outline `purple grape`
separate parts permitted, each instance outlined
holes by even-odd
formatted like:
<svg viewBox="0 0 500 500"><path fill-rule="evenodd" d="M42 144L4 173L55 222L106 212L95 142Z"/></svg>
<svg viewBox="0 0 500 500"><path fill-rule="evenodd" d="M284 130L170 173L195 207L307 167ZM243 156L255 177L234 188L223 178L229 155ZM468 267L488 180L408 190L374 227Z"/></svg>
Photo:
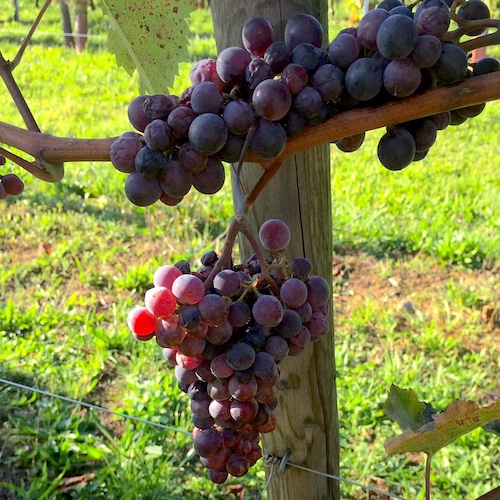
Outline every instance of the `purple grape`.
<svg viewBox="0 0 500 500"><path fill-rule="evenodd" d="M239 328L245 325L250 321L251 317L251 310L249 306L244 302L234 302L229 306L228 320L233 328Z"/></svg>
<svg viewBox="0 0 500 500"><path fill-rule="evenodd" d="M406 97L413 94L418 88L421 82L422 76L421 71L409 58L399 60L391 61L386 68L383 75L383 84L388 93L398 98Z"/></svg>
<svg viewBox="0 0 500 500"><path fill-rule="evenodd" d="M189 76L191 82L194 86L200 83L205 82L212 82L216 84L222 92L226 89L226 84L222 81L217 73L216 66L216 61L210 58L206 58L199 61L191 68Z"/></svg>
<svg viewBox="0 0 500 500"><path fill-rule="evenodd" d="M136 170L140 173L147 179L157 178L167 161L163 153L155 151L146 146L137 153L135 160L135 164Z"/></svg>
<svg viewBox="0 0 500 500"><path fill-rule="evenodd" d="M161 94L149 96L143 101L143 109L146 116L153 120L159 119L166 120L169 114L176 106L176 102L169 96Z"/></svg>
<svg viewBox="0 0 500 500"><path fill-rule="evenodd" d="M229 474L228 473L225 468L215 469L213 469L209 468L208 471L210 479L213 483L218 484L223 484L227 479Z"/></svg>
<svg viewBox="0 0 500 500"><path fill-rule="evenodd" d="M300 306L296 308L295 307L295 311L299 314L303 323L306 323L310 318L312 314L312 306L306 301L305 303Z"/></svg>
<svg viewBox="0 0 500 500"><path fill-rule="evenodd" d="M144 146L141 135L134 133L126 133L117 138L112 144L110 150L110 158L114 167L121 172L130 173L135 170L135 158L138 153Z"/></svg>
<svg viewBox="0 0 500 500"><path fill-rule="evenodd" d="M480 0L469 0L468 2L460 7L457 13L458 16L466 20L472 20L489 19L491 16L490 11L487 4ZM483 28L479 28L467 32L467 36L478 36L483 32Z"/></svg>
<svg viewBox="0 0 500 500"><path fill-rule="evenodd" d="M216 156L212 156L207 159L207 164L204 170L198 173L193 176L193 185L196 190L204 194L213 194L219 191L223 187L225 180L225 170L220 160Z"/></svg>
<svg viewBox="0 0 500 500"><path fill-rule="evenodd" d="M338 148L339 149L344 152L353 152L359 149L363 143L365 138L365 132L353 136L347 137L340 140L335 143Z"/></svg>
<svg viewBox="0 0 500 500"><path fill-rule="evenodd" d="M257 58L253 58L250 62L245 72L245 79L247 83L250 90L254 90L261 82L271 79L274 75L270 65L266 63L263 59Z"/></svg>
<svg viewBox="0 0 500 500"><path fill-rule="evenodd" d="M159 180L163 191L173 198L181 198L188 193L191 188L193 181L193 176L190 172L183 168L179 162L175 160L167 160L159 174Z"/></svg>
<svg viewBox="0 0 500 500"><path fill-rule="evenodd" d="M245 82L245 71L251 60L251 55L245 50L238 47L228 47L220 53L217 59L216 66L217 72L222 81L231 86L237 85Z"/></svg>
<svg viewBox="0 0 500 500"><path fill-rule="evenodd" d="M229 308L227 302L220 296L216 294L206 294L197 305L202 318L205 323L211 326L215 326L219 325L227 319Z"/></svg>
<svg viewBox="0 0 500 500"><path fill-rule="evenodd" d="M190 108L186 106L179 106L172 111L169 115L167 119L167 123L171 129L177 136L182 137L187 136L189 128L191 124L196 117L196 113Z"/></svg>
<svg viewBox="0 0 500 500"><path fill-rule="evenodd" d="M301 13L290 18L285 26L284 39L286 44L293 50L298 45L302 43L308 43L316 47L321 47L323 43L324 32L321 23L312 15Z"/></svg>
<svg viewBox="0 0 500 500"><path fill-rule="evenodd" d="M320 54L317 52L316 47L309 43L299 43L292 51L292 55L291 59L292 63L297 64L302 66L309 72L314 70L318 65L320 61Z"/></svg>
<svg viewBox="0 0 500 500"><path fill-rule="evenodd" d="M309 330L306 326L302 326L298 333L294 336L290 337L289 340L290 346L293 345L300 347L305 347L311 340L311 334Z"/></svg>
<svg viewBox="0 0 500 500"><path fill-rule="evenodd" d="M186 384L188 388L188 386L198 380L194 371L186 369L180 366L176 365L174 369L174 372L177 380L183 384Z"/></svg>
<svg viewBox="0 0 500 500"><path fill-rule="evenodd" d="M308 77L306 69L302 66L298 64L290 63L283 70L281 74L281 80L288 88L291 94L295 95L301 92L308 82Z"/></svg>
<svg viewBox="0 0 500 500"><path fill-rule="evenodd" d="M428 150L435 142L437 135L437 129L435 123L431 119L425 118L423 119L414 121L403 124L403 125L412 135L415 141L416 149L417 152L423 152Z"/></svg>
<svg viewBox="0 0 500 500"><path fill-rule="evenodd" d="M243 342L237 342L230 347L226 353L226 360L229 366L230 366L235 370L245 370L251 367L255 360L256 354L255 350L249 345Z"/></svg>
<svg viewBox="0 0 500 500"><path fill-rule="evenodd" d="M201 321L201 317L199 309L193 305L182 305L179 309L178 314L179 324L184 328L188 330L196 330ZM193 338L199 339L204 337L204 335L196 335L196 337L189 335Z"/></svg>
<svg viewBox="0 0 500 500"><path fill-rule="evenodd" d="M403 5L398 5L389 10L390 15L404 15L410 18L411 19L413 19L413 12L407 7Z"/></svg>
<svg viewBox="0 0 500 500"><path fill-rule="evenodd" d="M280 123L281 123L288 137L295 137L301 134L303 130L307 123L306 119L297 112L292 110L288 113Z"/></svg>
<svg viewBox="0 0 500 500"><path fill-rule="evenodd" d="M378 50L385 58L392 60L397 60L405 58L412 52L416 45L419 37L418 29L413 20L406 16L399 14L391 15L381 24L377 33L376 42Z"/></svg>
<svg viewBox="0 0 500 500"><path fill-rule="evenodd" d="M230 393L231 397L236 400L241 401L248 401L256 395L258 387L257 383L254 378L247 383L242 383L234 376L229 379L228 386Z"/></svg>
<svg viewBox="0 0 500 500"><path fill-rule="evenodd" d="M152 121L145 113L143 107L143 103L149 96L145 95L141 95L134 98L129 104L127 112L128 114L128 118L133 127L140 132L144 132L145 127Z"/></svg>
<svg viewBox="0 0 500 500"><path fill-rule="evenodd" d="M165 121L159 119L155 119L145 127L144 134L144 140L147 146L153 151L162 152L166 151L170 148L171 142L171 129Z"/></svg>
<svg viewBox="0 0 500 500"><path fill-rule="evenodd" d="M195 427L196 427L200 429L207 429L212 428L215 422L214 420L211 416L204 418L198 417L195 415L192 416L192 421ZM200 459L201 461L201 456Z"/></svg>
<svg viewBox="0 0 500 500"><path fill-rule="evenodd" d="M246 423L252 421L255 417L258 411L258 402L253 398L247 401L242 401L234 400L231 402L231 406L230 410L231 416L236 422Z"/></svg>
<svg viewBox="0 0 500 500"><path fill-rule="evenodd" d="M311 319L305 325L308 329L311 335L311 341L313 342L317 340L322 336L329 332L329 325L328 320L325 315L319 312L313 312Z"/></svg>
<svg viewBox="0 0 500 500"><path fill-rule="evenodd" d="M279 123L261 119L259 119L250 142L250 149L259 157L263 159L274 159L281 155L285 149L287 140L285 129Z"/></svg>
<svg viewBox="0 0 500 500"><path fill-rule="evenodd" d="M231 403L228 399L219 401L214 399L209 405L209 412L212 417L216 420L223 421L231 419L230 410Z"/></svg>
<svg viewBox="0 0 500 500"><path fill-rule="evenodd" d="M288 343L283 337L279 336L271 336L265 341L264 351L270 354L274 359L277 364L284 359L288 354Z"/></svg>
<svg viewBox="0 0 500 500"><path fill-rule="evenodd" d="M443 130L447 128L450 124L451 118L450 112L443 112L431 116L430 119L432 119L436 126L437 130Z"/></svg>
<svg viewBox="0 0 500 500"><path fill-rule="evenodd" d="M293 260L290 265L293 273L296 277L307 277L312 271L312 263L307 259L303 257L300 257Z"/></svg>
<svg viewBox="0 0 500 500"><path fill-rule="evenodd" d="M364 47L371 50L377 50L377 34L382 23L391 16L389 12L381 8L369 11L364 15L359 24L357 30L357 41Z"/></svg>
<svg viewBox="0 0 500 500"><path fill-rule="evenodd" d="M224 296L231 297L238 295L241 291L242 284L241 282L241 278L238 273L229 269L226 269L219 272L215 277L213 281L213 287L219 294Z"/></svg>
<svg viewBox="0 0 500 500"><path fill-rule="evenodd" d="M293 109L306 119L311 119L320 113L322 105L322 98L318 91L312 87L308 85L296 96L293 102Z"/></svg>
<svg viewBox="0 0 500 500"><path fill-rule="evenodd" d="M415 155L416 149L415 142L411 134L407 131L403 129L394 129L383 135L378 144L377 152L379 160L383 166L390 170L396 171L404 168L411 163Z"/></svg>
<svg viewBox="0 0 500 500"><path fill-rule="evenodd" d="M225 162L234 163L238 162L242 154L243 147L245 142L246 138L245 136L240 136L229 134L228 135L226 142L221 150L217 154L220 160Z"/></svg>
<svg viewBox="0 0 500 500"><path fill-rule="evenodd" d="M252 307L252 313L256 321L262 325L269 327L274 327L280 322L283 317L283 307L278 299L270 295L261 295Z"/></svg>
<svg viewBox="0 0 500 500"><path fill-rule="evenodd" d="M189 172L196 174L201 172L205 169L208 160L206 156L198 154L193 146L188 142L186 142L179 147L178 152L178 160L182 167Z"/></svg>
<svg viewBox="0 0 500 500"><path fill-rule="evenodd" d="M189 141L197 152L202 155L209 156L213 155L219 151L224 145L227 139L228 131L223 119L219 116L213 113L205 113L198 116L191 122L188 133Z"/></svg>
<svg viewBox="0 0 500 500"><path fill-rule="evenodd" d="M242 41L245 48L249 53L255 56L262 57L269 46L274 40L274 31L272 26L266 18L259 16L248 19L242 28Z"/></svg>
<svg viewBox="0 0 500 500"><path fill-rule="evenodd" d="M200 261L203 266L207 266L211 267L214 266L218 259L218 255L215 251L211 250L202 255Z"/></svg>
<svg viewBox="0 0 500 500"><path fill-rule="evenodd" d="M420 36L414 49L409 56L410 60L419 68L429 68L435 64L441 55L442 49L442 42L434 35L425 34Z"/></svg>
<svg viewBox="0 0 500 500"><path fill-rule="evenodd" d="M156 331L155 333L156 337L156 341L159 346L165 348L177 346L179 344L184 340L186 333L179 324L177 317L170 317L172 318L165 319L158 321Z"/></svg>
<svg viewBox="0 0 500 500"><path fill-rule="evenodd" d="M378 9L384 9L388 11L390 11L394 8L395 8L399 7L403 5L400 0L382 0L377 6Z"/></svg>
<svg viewBox="0 0 500 500"><path fill-rule="evenodd" d="M203 282L195 276L190 274L183 274L176 278L172 285L172 291L179 303L193 305L198 303L205 296L205 290Z"/></svg>
<svg viewBox="0 0 500 500"><path fill-rule="evenodd" d="M317 308L326 303L330 295L330 287L327 281L320 276L314 275L307 280L306 287L308 291L307 301L310 303L313 309Z"/></svg>
<svg viewBox="0 0 500 500"><path fill-rule="evenodd" d="M230 395L228 387L228 383L227 379L216 378L215 380L207 384L207 390L210 397L215 400L220 401L226 400L230 398ZM234 369L233 371L230 376L234 373Z"/></svg>
<svg viewBox="0 0 500 500"><path fill-rule="evenodd" d="M442 48L442 52L437 62L431 67L438 80L441 84L446 85L458 82L464 77L467 71L467 55L461 48L454 44L449 43L445 43Z"/></svg>
<svg viewBox="0 0 500 500"><path fill-rule="evenodd" d="M306 300L308 295L308 291L307 287L305 283L299 279L295 278L290 278L283 283L280 289L280 298L287 306L292 308L296 308L302 305Z"/></svg>
<svg viewBox="0 0 500 500"><path fill-rule="evenodd" d="M252 107L244 101L240 100L236 100L228 102L224 109L222 117L230 133L236 135L246 135L250 128L254 120L254 113Z"/></svg>
<svg viewBox="0 0 500 500"><path fill-rule="evenodd" d="M291 62L291 58L292 52L290 48L286 43L282 42L273 42L266 50L264 57L264 61L270 65L272 70L274 74L279 74Z"/></svg>
<svg viewBox="0 0 500 500"><path fill-rule="evenodd" d="M434 6L422 11L422 12L416 21L416 26L420 35L425 34L429 34L441 38L446 34L450 24L450 16L448 10L446 10L437 6Z"/></svg>
<svg viewBox="0 0 500 500"><path fill-rule="evenodd" d="M206 341L205 338L194 338L188 335L186 335L182 342L177 345L178 349L181 353L192 357L201 356L205 348Z"/></svg>
<svg viewBox="0 0 500 500"><path fill-rule="evenodd" d="M157 178L153 178L149 179L144 177L139 171L134 171L128 175L125 184L125 193L128 199L135 205L142 207L149 206L156 202L160 198L162 191L160 184Z"/></svg>
<svg viewBox="0 0 500 500"><path fill-rule="evenodd" d="M285 309L283 315L281 322L273 329L273 333L280 336L284 338L289 338L299 333L302 326L302 321L300 315L295 311L291 309Z"/></svg>
<svg viewBox="0 0 500 500"><path fill-rule="evenodd" d="M364 101L370 100L377 96L382 88L383 82L383 70L379 63L370 58L360 58L353 63L348 69L346 73L345 82L348 93L357 100ZM369 12L387 12L382 9L377 9Z"/></svg>
<svg viewBox="0 0 500 500"><path fill-rule="evenodd" d="M278 252L284 250L289 244L291 240L291 234L288 225L284 222L278 219L269 219L261 225L259 232L259 240L264 247L271 252Z"/></svg>
<svg viewBox="0 0 500 500"><path fill-rule="evenodd" d="M190 403L190 407L192 414L200 418L206 418L211 417L209 410L209 406L212 401L212 399L208 396L202 399L193 399ZM188 387L191 387L192 383L191 385ZM188 393L189 395L189 388Z"/></svg>
<svg viewBox="0 0 500 500"><path fill-rule="evenodd" d="M311 78L311 85L320 95L323 101L337 101L345 88L345 76L342 70L331 64L325 64L315 71Z"/></svg>
<svg viewBox="0 0 500 500"><path fill-rule="evenodd" d="M474 77L483 75L498 71L500 71L500 62L492 57L484 57L475 63L473 70L473 75Z"/></svg>
<svg viewBox="0 0 500 500"><path fill-rule="evenodd" d="M287 87L283 82L276 80L265 80L256 87L252 97L252 104L256 113L263 118L270 121L275 121L284 117L289 111L291 104L291 94Z"/></svg>
<svg viewBox="0 0 500 500"><path fill-rule="evenodd" d="M360 51L360 47L356 38L350 34L346 33L340 33L330 44L328 48L328 54L332 63L333 64L343 70L346 70L354 61L358 59Z"/></svg>
<svg viewBox="0 0 500 500"><path fill-rule="evenodd" d="M221 451L223 447L223 441L222 434L214 428L201 430L194 439L194 447L196 451L200 456L205 457L211 457L215 455Z"/></svg>
<svg viewBox="0 0 500 500"><path fill-rule="evenodd" d="M198 114L207 113L218 113L222 105L223 99L221 90L215 83L209 81L200 83L195 86L191 95L191 106L194 112Z"/></svg>

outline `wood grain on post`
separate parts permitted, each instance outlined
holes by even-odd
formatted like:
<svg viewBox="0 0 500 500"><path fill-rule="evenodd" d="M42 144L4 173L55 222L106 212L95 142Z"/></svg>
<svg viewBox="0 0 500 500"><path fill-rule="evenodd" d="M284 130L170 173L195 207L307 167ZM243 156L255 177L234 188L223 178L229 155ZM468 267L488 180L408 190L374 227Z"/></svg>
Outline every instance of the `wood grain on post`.
<svg viewBox="0 0 500 500"><path fill-rule="evenodd" d="M297 357L289 357L280 364L281 375L278 387L277 430L263 436L264 452L282 457L287 449L291 450L290 461L325 473L338 474L339 442L336 396L333 327L332 331ZM292 233L292 242L286 252L289 260L303 255L313 262L315 273L332 282L332 217L329 145L321 145L287 158L283 167L261 194L248 217L252 232L256 235L261 224L269 218L280 218L289 225ZM229 46L242 46L241 30L246 20L252 16L261 15L270 21L274 27L276 40L282 40L285 22L295 14L305 12L314 15L326 26L327 0L307 0L282 2L233 0L211 2L218 52ZM310 500L339 498L338 485L334 480L291 467L282 475L274 475L269 482L268 493L270 499L289 500L306 499ZM242 185L245 194L249 192L262 172L260 165L245 163L242 170ZM253 252L243 243L241 247L243 260ZM333 326L332 313L330 319Z"/></svg>

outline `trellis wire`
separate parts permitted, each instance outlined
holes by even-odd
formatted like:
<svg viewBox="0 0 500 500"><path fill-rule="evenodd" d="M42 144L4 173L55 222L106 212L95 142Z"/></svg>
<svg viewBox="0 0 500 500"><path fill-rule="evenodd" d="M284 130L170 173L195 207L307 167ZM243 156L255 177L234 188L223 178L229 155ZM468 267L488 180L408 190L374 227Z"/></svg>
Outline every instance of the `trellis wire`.
<svg viewBox="0 0 500 500"><path fill-rule="evenodd" d="M35 36L39 35L50 36L61 36L65 37L86 38L98 38L103 39L107 38L107 35L87 34L70 33L60 32L50 32L36 31ZM26 32L19 30L2 30L2 36L9 35L17 35L26 36Z"/></svg>
<svg viewBox="0 0 500 500"><path fill-rule="evenodd" d="M115 411L108 408L60 395L22 384L6 379L0 378L0 383L20 389L26 390L74 404L109 413L125 419L131 420L164 429L192 436L192 432L170 426L131 415ZM344 478L306 467L289 461L290 450L288 450L284 457L278 457L272 454L268 454L263 457L264 464L271 467L271 472L266 483L265 490L276 472L274 467L278 465L278 471L281 475L286 471L287 467L293 467L313 473L341 482L348 484L398 500L406 500L404 497L398 496L382 490L372 487Z"/></svg>

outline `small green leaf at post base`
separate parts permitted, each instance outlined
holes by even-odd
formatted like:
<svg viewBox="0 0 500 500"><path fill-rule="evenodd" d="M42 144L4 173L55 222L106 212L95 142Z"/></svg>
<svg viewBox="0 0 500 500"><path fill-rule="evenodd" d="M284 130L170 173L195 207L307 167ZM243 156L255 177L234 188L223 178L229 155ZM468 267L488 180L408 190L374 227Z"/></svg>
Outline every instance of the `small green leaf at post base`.
<svg viewBox="0 0 500 500"><path fill-rule="evenodd" d="M429 406L424 402L420 402L415 392L411 389L404 389L392 384L388 398L384 405L384 410L387 415L401 426L405 430L409 429L415 431L425 424L432 421L431 412L428 408Z"/></svg>
<svg viewBox="0 0 500 500"><path fill-rule="evenodd" d="M175 76L178 72L178 63L188 59L188 37L189 31L186 19L197 6L196 0L102 0L103 9L110 19L110 30L108 40L109 50L116 55L117 64L121 66L132 76L136 68L139 74L139 92L152 94L167 93L168 87L172 85Z"/></svg>
<svg viewBox="0 0 500 500"><path fill-rule="evenodd" d="M402 434L388 441L384 445L388 456L408 452L424 452L432 456L442 448L469 432L478 428L500 417L500 400L486 407L479 407L474 401L454 400L443 412L433 415L433 421L426 424L415 431L408 429Z"/></svg>

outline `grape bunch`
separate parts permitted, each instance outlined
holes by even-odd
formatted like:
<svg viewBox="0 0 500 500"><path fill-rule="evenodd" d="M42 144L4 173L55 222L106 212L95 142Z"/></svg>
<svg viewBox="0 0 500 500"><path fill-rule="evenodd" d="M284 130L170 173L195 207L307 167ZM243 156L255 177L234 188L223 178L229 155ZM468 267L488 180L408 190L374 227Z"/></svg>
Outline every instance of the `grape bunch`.
<svg viewBox="0 0 500 500"><path fill-rule="evenodd" d="M261 226L259 236L261 243L271 254L264 264L254 255L242 264L223 269L218 264L220 260L213 250L202 255L200 266L193 270L187 261L161 266L153 274L153 287L146 291L143 306L133 307L128 316L128 325L137 340L146 341L154 338L163 351L166 361L174 368L179 387L189 396L192 415L194 446L214 483L223 483L229 475L240 477L261 457L260 435L275 430L276 386L279 379L279 364L287 355L298 356L310 342L315 342L329 331L328 314L330 289L326 280L312 273L312 264L307 258L297 258L288 263L283 251L290 241L290 230L282 220L270 219ZM266 266L270 277L265 279L262 264Z"/></svg>
<svg viewBox="0 0 500 500"><path fill-rule="evenodd" d="M180 95L140 95L129 104L128 117L136 132L126 132L113 143L110 153L112 163L119 171L128 173L124 191L132 203L143 207L159 201L171 206L178 204L192 187L203 194L213 194L223 187L225 176L222 161L236 162L248 151L267 161L283 154L288 138L300 135L305 127L321 124L336 114L354 107L380 104L389 100L403 98L430 87L455 83L465 78L499 70L500 63L489 57L469 69L467 54L457 45L443 41L450 24L450 0L423 0L414 11L397 0L383 0L377 8L367 13L356 27L344 29L324 48L324 33L320 22L309 14L298 14L287 21L282 41L276 41L273 26L261 16L250 18L242 27L242 47L229 47L221 51L216 60L208 58L197 62L190 71L191 85ZM382 165L391 170L399 170L424 157L436 138L437 131L460 123L482 111L484 104L389 127L378 145L378 156ZM488 7L480 0L469 0L456 14L466 20L490 18ZM337 148L346 152L356 151L364 142L364 133L336 141Z"/></svg>

